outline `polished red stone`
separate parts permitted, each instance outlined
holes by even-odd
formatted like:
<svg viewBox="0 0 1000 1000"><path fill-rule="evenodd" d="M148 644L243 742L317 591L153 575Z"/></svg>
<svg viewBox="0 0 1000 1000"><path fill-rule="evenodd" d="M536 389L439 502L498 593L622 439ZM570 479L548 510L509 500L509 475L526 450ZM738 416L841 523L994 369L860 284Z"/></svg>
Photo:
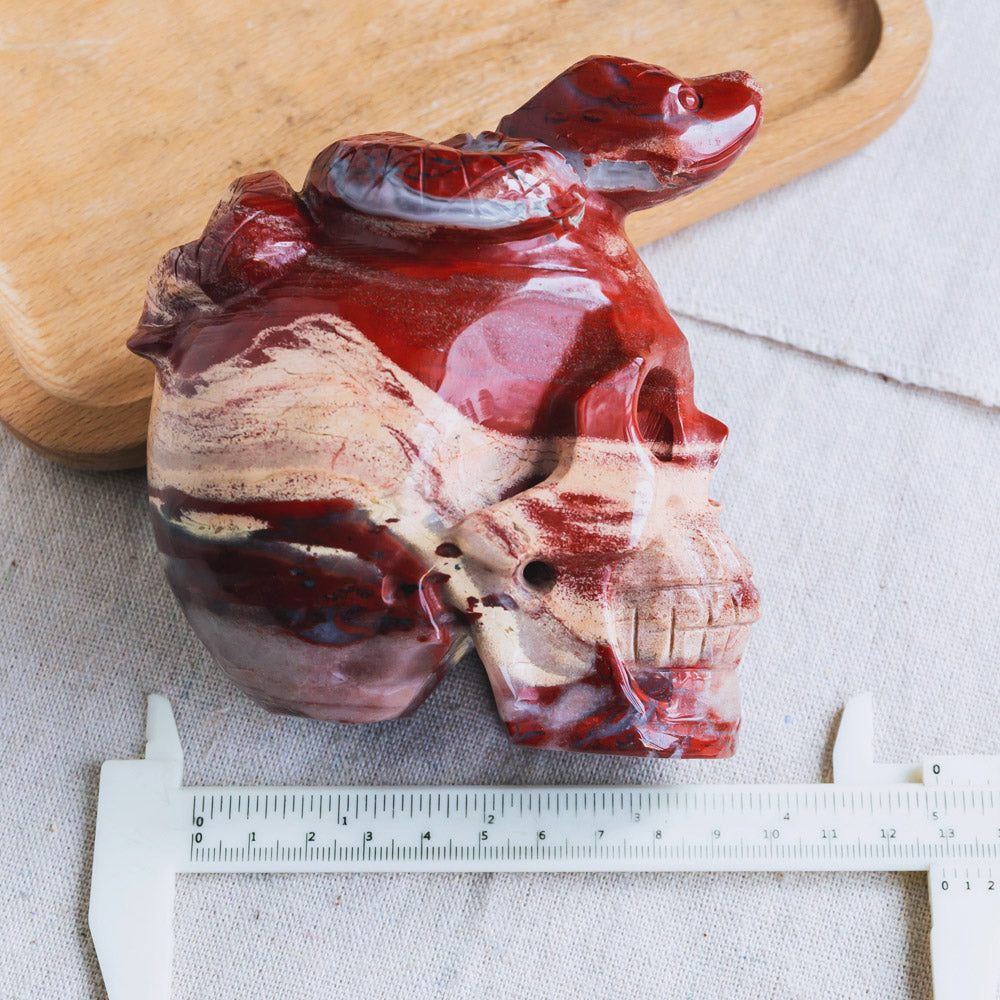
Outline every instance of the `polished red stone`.
<svg viewBox="0 0 1000 1000"><path fill-rule="evenodd" d="M725 426L696 407L687 345L621 226L626 213L678 196L710 180L738 156L759 127L761 91L743 72L685 81L656 66L597 56L574 65L491 131L435 143L389 132L340 140L316 157L300 194L272 171L236 181L199 240L169 252L153 277L145 313L129 347L157 363L159 382L150 438L151 499L168 577L196 630L228 673L267 707L323 718L362 721L406 714L422 701L471 635L484 659L512 738L526 744L631 754L709 756L731 754L738 723L734 670L757 602L746 564L720 533L701 494L725 440ZM452 430L469 442L443 461ZM497 638L511 619L520 635L514 646ZM639 653L654 631L667 648ZM617 636L631 608L634 635Z"/></svg>

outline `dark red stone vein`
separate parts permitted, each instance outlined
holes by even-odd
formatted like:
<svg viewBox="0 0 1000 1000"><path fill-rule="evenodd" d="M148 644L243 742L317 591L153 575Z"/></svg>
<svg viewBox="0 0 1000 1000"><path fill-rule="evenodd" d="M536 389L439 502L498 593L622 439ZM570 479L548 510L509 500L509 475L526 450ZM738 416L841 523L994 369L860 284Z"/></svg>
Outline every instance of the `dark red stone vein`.
<svg viewBox="0 0 1000 1000"><path fill-rule="evenodd" d="M384 525L374 524L348 501L255 501L230 503L194 498L172 489L150 491L162 506L152 510L157 541L166 562L168 578L182 602L197 600L219 613L239 607L263 627L276 628L309 643L345 645L390 632L410 632L420 641L433 641L446 647L451 639L448 625L456 619L441 598L442 573L427 581L428 570ZM210 539L185 529L180 522L185 512L252 516L267 525L240 539ZM301 550L296 544L341 549L358 557L349 563L349 570L330 566L330 558Z"/></svg>
<svg viewBox="0 0 1000 1000"><path fill-rule="evenodd" d="M621 686L612 679L614 654L606 647L600 650L592 672L567 684L538 687L524 686L498 696L498 707L514 743L541 748L631 756L667 756L709 758L726 758L734 754L740 723L739 716L724 718L700 703L709 665L701 664L658 673L646 672L632 681L642 692L644 705L640 710L623 692ZM556 719L566 711L560 704L567 696L573 697L580 684L592 690L598 698L590 713L570 719Z"/></svg>

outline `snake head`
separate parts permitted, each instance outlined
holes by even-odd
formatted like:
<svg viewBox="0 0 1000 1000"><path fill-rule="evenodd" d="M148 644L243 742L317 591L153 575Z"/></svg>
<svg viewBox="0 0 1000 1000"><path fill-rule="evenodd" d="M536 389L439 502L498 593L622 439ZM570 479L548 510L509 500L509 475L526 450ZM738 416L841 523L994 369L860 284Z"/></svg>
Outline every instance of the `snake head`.
<svg viewBox="0 0 1000 1000"><path fill-rule="evenodd" d="M509 136L534 138L559 151L572 164L590 192L596 192L630 212L669 200L710 181L728 167L751 141L761 122L761 88L747 72L737 71L685 80L658 66L612 56L592 56L574 64L513 113L501 119L499 130Z"/></svg>

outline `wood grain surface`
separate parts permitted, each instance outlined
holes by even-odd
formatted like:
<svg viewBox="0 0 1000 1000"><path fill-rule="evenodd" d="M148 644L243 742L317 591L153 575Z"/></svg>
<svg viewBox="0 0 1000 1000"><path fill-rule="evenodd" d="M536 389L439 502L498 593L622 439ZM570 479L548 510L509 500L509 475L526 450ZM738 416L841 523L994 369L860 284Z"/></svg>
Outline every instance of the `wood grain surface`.
<svg viewBox="0 0 1000 1000"><path fill-rule="evenodd" d="M750 70L764 86L765 123L750 150L718 182L679 201L633 216L629 233L641 244L738 203L861 146L897 118L920 85L930 46L930 22L921 0L517 0L487 9L471 0L387 0L334 4L236 0L218 4L113 0L45 4L0 0L0 135L4 183L0 196L0 418L16 435L52 458L88 468L118 468L141 463L152 375L150 364L129 354L123 345L140 315L146 279L162 252L197 236L229 182L239 174L274 167L298 187L313 156L336 138L369 131L396 130L432 138L489 128L572 62L593 52L628 55L692 77L736 68Z"/></svg>

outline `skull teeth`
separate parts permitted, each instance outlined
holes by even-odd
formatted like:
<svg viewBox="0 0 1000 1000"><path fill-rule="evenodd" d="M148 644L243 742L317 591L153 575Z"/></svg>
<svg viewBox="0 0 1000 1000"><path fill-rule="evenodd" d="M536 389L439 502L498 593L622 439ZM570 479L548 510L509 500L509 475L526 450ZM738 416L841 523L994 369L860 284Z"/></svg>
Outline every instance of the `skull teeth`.
<svg viewBox="0 0 1000 1000"><path fill-rule="evenodd" d="M741 624L752 624L759 616L756 591L748 581L742 580L698 586L680 586L663 589L640 607L639 616L648 623L656 621L672 622L672 627L679 629L700 629Z"/></svg>
<svg viewBox="0 0 1000 1000"><path fill-rule="evenodd" d="M714 666L735 665L742 654L749 636L750 626L737 624L722 627L681 629L676 627L672 632L648 630L641 638L635 662L641 666L655 668L674 666L693 666L697 664Z"/></svg>
<svg viewBox="0 0 1000 1000"><path fill-rule="evenodd" d="M707 629L695 628L684 628L676 627L673 631L670 652L670 663L692 664L699 662L707 635Z"/></svg>
<svg viewBox="0 0 1000 1000"><path fill-rule="evenodd" d="M758 617L756 593L744 584L727 583L698 587L677 587L662 591L642 607L636 607L624 618L619 629L619 648L636 664L653 667L705 664L735 664L742 654L749 636L750 626Z"/></svg>

